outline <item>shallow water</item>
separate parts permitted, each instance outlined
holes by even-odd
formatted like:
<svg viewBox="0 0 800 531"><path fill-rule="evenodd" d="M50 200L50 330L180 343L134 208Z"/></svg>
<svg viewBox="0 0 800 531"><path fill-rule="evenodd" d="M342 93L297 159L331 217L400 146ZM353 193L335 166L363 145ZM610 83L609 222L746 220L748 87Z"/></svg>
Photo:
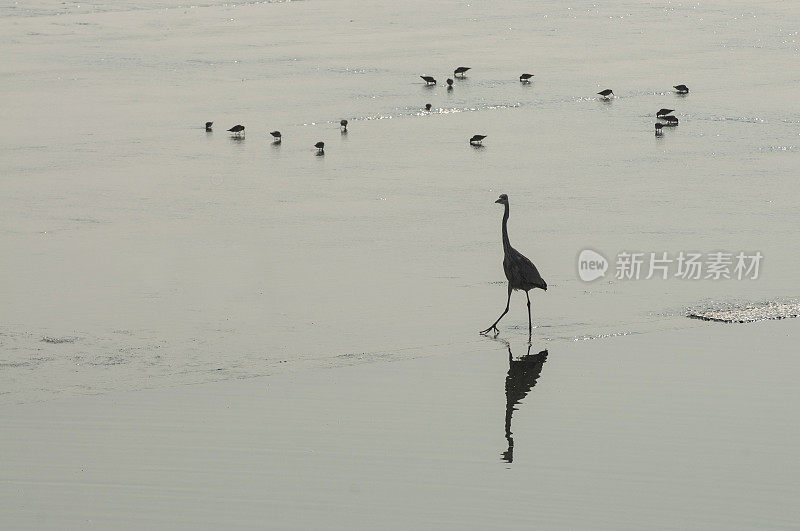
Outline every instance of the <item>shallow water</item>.
<svg viewBox="0 0 800 531"><path fill-rule="evenodd" d="M469 346L503 309L505 288L501 265L499 192L511 196L510 241L536 263L550 288L533 294L534 340L553 344L711 325L684 318L689 307L785 300L797 296L797 228L800 221L800 113L797 109L798 62L800 8L786 2L723 2L646 5L612 2L474 4L449 2L393 5L311 1L183 4L169 1L103 4L19 2L0 9L0 95L7 103L0 140L0 402L23 402L67 394L166 386L408 356L441 345ZM762 252L764 259L758 280L616 280L580 281L576 256L589 247L611 259L620 251ZM517 292L500 330L504 337L524 337L527 327L523 296ZM681 125L653 136L654 112L661 107L674 108ZM443 82L459 64L473 67L449 92ZM245 139L232 139L225 130L239 122L247 127ZM475 132L488 135L481 149L466 144ZM617 98L599 102L596 91L613 87ZM517 79L521 72L535 73L533 84L521 85ZM692 93L677 97L671 86L689 84ZM284 142L272 145L267 131L281 130ZM425 87L419 74L440 79L436 87ZM326 141L325 156L316 157L313 143ZM338 130L341 117L351 121L346 136ZM216 122L212 134L202 130L207 119Z"/></svg>

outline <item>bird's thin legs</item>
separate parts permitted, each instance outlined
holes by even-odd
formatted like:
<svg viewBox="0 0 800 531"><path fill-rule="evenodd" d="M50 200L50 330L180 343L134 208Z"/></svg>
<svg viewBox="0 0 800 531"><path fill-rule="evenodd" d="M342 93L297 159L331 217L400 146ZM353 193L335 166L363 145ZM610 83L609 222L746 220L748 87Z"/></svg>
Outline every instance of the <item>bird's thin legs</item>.
<svg viewBox="0 0 800 531"><path fill-rule="evenodd" d="M496 326L497 324L502 318L509 310L511 293L512 293L512 288L509 283L508 290L508 295L507 304L505 309L498 319L488 328L480 332L481 334L485 334L492 330L493 330L497 333L500 333Z"/></svg>
<svg viewBox="0 0 800 531"><path fill-rule="evenodd" d="M529 320L529 341L532 334L532 328L531 309L531 304L529 296L529 292L526 290L527 305Z"/></svg>

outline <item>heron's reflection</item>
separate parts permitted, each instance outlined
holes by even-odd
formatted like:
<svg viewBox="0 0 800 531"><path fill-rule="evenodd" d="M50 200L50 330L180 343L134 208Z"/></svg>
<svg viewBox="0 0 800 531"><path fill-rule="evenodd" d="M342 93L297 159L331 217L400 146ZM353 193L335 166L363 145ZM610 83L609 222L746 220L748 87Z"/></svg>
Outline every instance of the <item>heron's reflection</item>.
<svg viewBox="0 0 800 531"><path fill-rule="evenodd" d="M508 449L502 453L502 459L509 463L513 462L513 456L514 442L512 437L511 426L513 412L521 401L536 384L548 355L548 351L544 350L534 355L530 354L531 346L529 342L526 355L514 360L510 345L506 343L509 355L509 367L505 382L506 400L505 431L505 436L508 442Z"/></svg>

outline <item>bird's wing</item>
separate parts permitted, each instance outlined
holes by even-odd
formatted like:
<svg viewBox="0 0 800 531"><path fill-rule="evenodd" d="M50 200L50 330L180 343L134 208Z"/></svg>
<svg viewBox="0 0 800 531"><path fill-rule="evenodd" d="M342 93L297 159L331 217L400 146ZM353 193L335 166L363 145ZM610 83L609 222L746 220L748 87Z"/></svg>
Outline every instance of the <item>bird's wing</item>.
<svg viewBox="0 0 800 531"><path fill-rule="evenodd" d="M526 257L512 248L512 253L513 257L510 261L509 267L516 278L520 279L523 283L546 290L547 284L538 271L535 265ZM507 270L507 277L509 272ZM504 265L505 268L505 260Z"/></svg>

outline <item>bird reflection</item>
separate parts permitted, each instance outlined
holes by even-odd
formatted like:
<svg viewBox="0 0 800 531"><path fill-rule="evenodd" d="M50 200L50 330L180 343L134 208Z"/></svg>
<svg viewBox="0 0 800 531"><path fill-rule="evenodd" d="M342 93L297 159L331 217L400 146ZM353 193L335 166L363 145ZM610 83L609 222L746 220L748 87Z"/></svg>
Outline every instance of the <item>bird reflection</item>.
<svg viewBox="0 0 800 531"><path fill-rule="evenodd" d="M526 355L514 360L510 345L506 343L509 355L509 366L505 385L506 397L505 436L508 442L508 449L502 453L502 459L509 463L513 463L513 455L514 443L511 430L512 414L518 408L514 407L520 403L536 384L548 355L548 351L544 350L534 355L530 354L531 346L529 342Z"/></svg>

